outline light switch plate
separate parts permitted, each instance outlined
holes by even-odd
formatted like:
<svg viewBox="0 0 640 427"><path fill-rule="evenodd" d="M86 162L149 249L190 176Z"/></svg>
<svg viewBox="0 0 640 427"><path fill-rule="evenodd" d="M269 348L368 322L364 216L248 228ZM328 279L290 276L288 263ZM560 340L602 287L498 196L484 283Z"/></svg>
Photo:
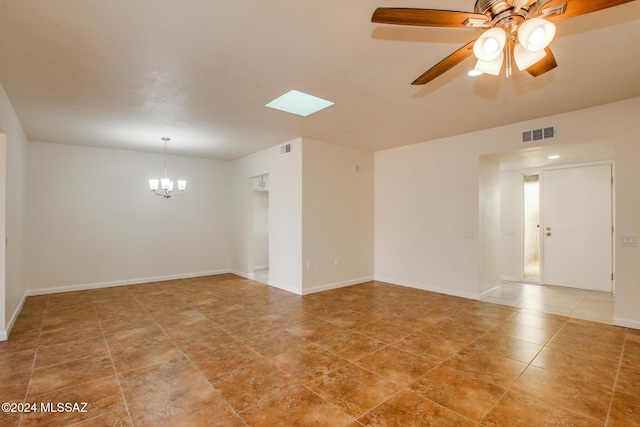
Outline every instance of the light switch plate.
<svg viewBox="0 0 640 427"><path fill-rule="evenodd" d="M637 235L623 234L625 235L620 235L620 246L632 247L636 247L637 245Z"/></svg>

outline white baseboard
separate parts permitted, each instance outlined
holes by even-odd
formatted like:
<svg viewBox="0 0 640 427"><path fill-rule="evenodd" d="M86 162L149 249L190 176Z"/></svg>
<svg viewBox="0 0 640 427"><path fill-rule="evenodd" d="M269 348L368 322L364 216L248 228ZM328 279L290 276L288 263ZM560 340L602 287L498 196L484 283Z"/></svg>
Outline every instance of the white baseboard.
<svg viewBox="0 0 640 427"><path fill-rule="evenodd" d="M498 284L490 289L485 291L480 294L480 299L482 298L491 292L495 290L500 288L500 285Z"/></svg>
<svg viewBox="0 0 640 427"><path fill-rule="evenodd" d="M228 271L229 273L234 274L243 278L248 279L253 279L253 277L250 277L250 274L232 269Z"/></svg>
<svg viewBox="0 0 640 427"><path fill-rule="evenodd" d="M613 324L617 326L621 326L640 330L640 321L636 320L625 319L617 317L614 316L613 320Z"/></svg>
<svg viewBox="0 0 640 427"><path fill-rule="evenodd" d="M105 288L154 282L190 278L213 275L226 274L232 272L228 269L222 269L224 270L207 271L203 272L187 273L163 276L142 278L105 282L98 282L94 283L55 287L40 289L27 290L26 296L44 295L67 292Z"/></svg>
<svg viewBox="0 0 640 427"><path fill-rule="evenodd" d="M14 311L8 322L6 326L6 330L0 332L0 341L7 341L11 331L23 307L27 297L26 292L22 299Z"/></svg>
<svg viewBox="0 0 640 427"><path fill-rule="evenodd" d="M363 283L368 282L373 280L373 276L368 276L366 277L360 278L339 282L322 285L304 289L302 291L302 295L306 295L325 291L333 289L341 288Z"/></svg>
<svg viewBox="0 0 640 427"><path fill-rule="evenodd" d="M291 287L278 282L274 281L270 279L267 283L270 286L276 287L276 288L289 292L299 295L303 295L300 289Z"/></svg>
<svg viewBox="0 0 640 427"><path fill-rule="evenodd" d="M374 277L376 281L402 286L424 290L448 295L460 297L468 299L479 300L480 298L480 294L460 291L453 289L445 288L419 283L410 282L401 280L397 280L389 278L379 277Z"/></svg>
<svg viewBox="0 0 640 427"><path fill-rule="evenodd" d="M267 264L265 265L258 265L253 267L253 270L260 270L269 269L269 265Z"/></svg>
<svg viewBox="0 0 640 427"><path fill-rule="evenodd" d="M501 281L514 282L520 282L521 280L521 279L515 276L503 275L501 275L500 278Z"/></svg>

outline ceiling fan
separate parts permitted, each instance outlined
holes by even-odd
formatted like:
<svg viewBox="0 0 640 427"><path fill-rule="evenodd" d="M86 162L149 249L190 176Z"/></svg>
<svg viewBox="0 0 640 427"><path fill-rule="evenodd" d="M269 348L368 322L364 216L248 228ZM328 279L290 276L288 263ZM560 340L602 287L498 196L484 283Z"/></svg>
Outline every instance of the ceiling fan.
<svg viewBox="0 0 640 427"><path fill-rule="evenodd" d="M377 8L372 17L373 23L434 27L465 28L483 28L487 29L479 38L468 43L441 61L412 82L413 85L423 85L435 79L474 54L478 60L475 69L480 73L498 75L504 63L507 77L512 74L512 61L521 70L525 70L534 77L544 74L557 66L556 60L548 46L555 35L555 21L585 14L620 5L635 0L477 0L473 12L454 11L433 9L399 8Z"/></svg>

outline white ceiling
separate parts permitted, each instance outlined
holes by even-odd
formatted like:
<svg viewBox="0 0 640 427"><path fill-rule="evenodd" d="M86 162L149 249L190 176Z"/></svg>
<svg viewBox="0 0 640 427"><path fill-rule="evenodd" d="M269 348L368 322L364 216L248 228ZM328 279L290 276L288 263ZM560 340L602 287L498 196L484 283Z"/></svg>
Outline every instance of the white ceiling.
<svg viewBox="0 0 640 427"><path fill-rule="evenodd" d="M0 0L0 79L30 140L108 147L144 151L163 151L161 136L171 136L170 153L221 159L234 159L300 136L373 151L492 127L640 96L640 1L559 22L552 49L560 66L537 79L518 71L511 78L488 76L469 78L465 72L475 64L471 58L426 86L410 86L410 82L436 63L478 35L480 30L389 26L369 22L376 6L411 7L472 11L474 0L266 0L112 0L108 1L70 0ZM293 88L336 102L334 106L306 118L263 107L265 103Z"/></svg>

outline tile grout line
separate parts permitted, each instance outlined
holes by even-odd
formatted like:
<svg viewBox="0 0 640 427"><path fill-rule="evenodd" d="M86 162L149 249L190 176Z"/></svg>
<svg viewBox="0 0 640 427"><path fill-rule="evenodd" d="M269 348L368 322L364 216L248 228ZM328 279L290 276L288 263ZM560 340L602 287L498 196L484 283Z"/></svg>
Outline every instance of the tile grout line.
<svg viewBox="0 0 640 427"><path fill-rule="evenodd" d="M40 324L38 335L38 340L34 354L34 356L31 368L29 372L29 378L25 392L25 395L23 399L23 403L25 402L29 394L29 390L31 385L31 380L33 377L33 373L35 369L35 365L37 358L40 345L40 341L42 334L42 330L47 311L49 304L50 299L47 295L47 302L42 316L42 320ZM21 412L18 418L18 426L22 425L22 419L25 413Z"/></svg>
<svg viewBox="0 0 640 427"><path fill-rule="evenodd" d="M130 422L133 427L134 424L131 415L128 403L124 394L124 391L121 384L118 372L115 366L115 362L113 359L110 347L109 346L104 329L102 325L102 320L98 315L98 319L102 335L103 340L107 349L107 351L114 373L122 399L124 403L126 412ZM131 295L131 294L127 288L127 292L135 299L135 296Z"/></svg>
<svg viewBox="0 0 640 427"><path fill-rule="evenodd" d="M183 350L170 334L166 331L160 323L154 318L154 320L160 328L168 337L187 361L203 378L205 382L209 384L216 393L218 393L232 413L238 417L245 426L248 426L245 420L222 394L220 390L216 388L206 376ZM203 314L200 310L183 300L182 301L190 308L194 309L216 327L218 327L237 341L243 343L238 338L226 331L226 330ZM261 357L265 357L247 346L249 348ZM152 317L154 316L149 313Z"/></svg>
<svg viewBox="0 0 640 427"><path fill-rule="evenodd" d="M624 339L619 358L613 385L612 387L611 396L606 416L604 425L606 426L608 422L612 407L619 375L624 355L624 351L626 346L628 330L625 330L625 334Z"/></svg>
<svg viewBox="0 0 640 427"><path fill-rule="evenodd" d="M568 319L563 322L563 324L541 347L538 351L530 360L525 368L520 373L511 383L506 389L502 396L498 399L494 405L489 409L479 424L483 426L482 422L486 417L487 415L491 413L510 391L513 386L522 376L532 364L532 363L540 354L547 346L547 344L553 340L558 334L564 325L567 325ZM524 395L527 397L539 401L539 400L530 396ZM523 394L516 392L514 391L514 393Z"/></svg>

